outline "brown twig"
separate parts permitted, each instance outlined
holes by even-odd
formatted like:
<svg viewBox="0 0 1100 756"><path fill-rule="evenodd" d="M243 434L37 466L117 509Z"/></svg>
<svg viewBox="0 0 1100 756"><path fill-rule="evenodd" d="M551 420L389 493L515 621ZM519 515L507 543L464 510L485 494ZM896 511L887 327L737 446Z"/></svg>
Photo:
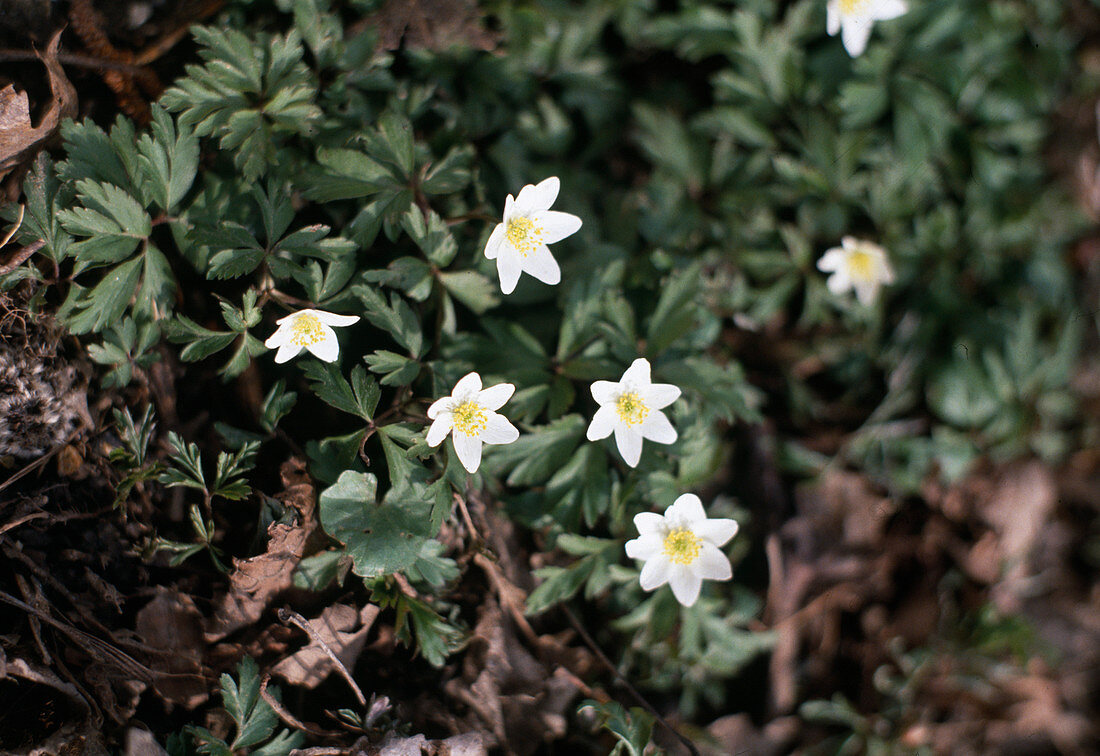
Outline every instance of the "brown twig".
<svg viewBox="0 0 1100 756"><path fill-rule="evenodd" d="M76 53L58 53L56 57L61 64L78 67L105 70L114 70L136 74L141 71L141 66L121 61L106 60L93 56ZM35 62L39 60L37 54L33 51L4 48L0 50L0 62Z"/></svg>
<svg viewBox="0 0 1100 756"><path fill-rule="evenodd" d="M28 259L45 245L44 241L38 240L17 251L7 263L0 267L0 275L5 275L12 271Z"/></svg>
<svg viewBox="0 0 1100 756"><path fill-rule="evenodd" d="M688 738L673 727L625 677L616 667L592 638L570 609L562 603L560 608L574 629L580 636L585 643L601 662L626 689L637 702L665 728L685 746L693 756L701 756L699 750Z"/></svg>
<svg viewBox="0 0 1100 756"><path fill-rule="evenodd" d="M283 707L283 705L268 692L267 688L271 678L270 674L265 674L261 682L260 694L263 699L284 723L296 729L300 730L316 737L334 737L344 734L340 732L324 730L310 725L299 720Z"/></svg>
<svg viewBox="0 0 1100 756"><path fill-rule="evenodd" d="M367 705L367 700L343 663L324 640L309 623L306 619L299 614L287 608L280 608L277 613L281 622L294 624L304 631L328 656L354 692L360 705L365 709Z"/></svg>

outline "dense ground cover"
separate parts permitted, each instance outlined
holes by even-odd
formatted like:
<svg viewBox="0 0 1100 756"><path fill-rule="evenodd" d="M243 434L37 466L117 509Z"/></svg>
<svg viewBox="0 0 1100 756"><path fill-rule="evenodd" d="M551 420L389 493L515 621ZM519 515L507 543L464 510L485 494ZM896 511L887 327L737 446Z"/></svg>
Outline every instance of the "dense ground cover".
<svg viewBox="0 0 1100 756"><path fill-rule="evenodd" d="M717 753L1084 753L1097 745L1098 430L1095 61L1093 4L1027 0L889 3L797 2L241 0L168 4L74 0L60 7L18 2L2 17L14 88L0 90L0 169L6 173L0 416L0 549L0 751L235 753L559 753L697 749ZM886 8L865 43L845 13Z"/></svg>

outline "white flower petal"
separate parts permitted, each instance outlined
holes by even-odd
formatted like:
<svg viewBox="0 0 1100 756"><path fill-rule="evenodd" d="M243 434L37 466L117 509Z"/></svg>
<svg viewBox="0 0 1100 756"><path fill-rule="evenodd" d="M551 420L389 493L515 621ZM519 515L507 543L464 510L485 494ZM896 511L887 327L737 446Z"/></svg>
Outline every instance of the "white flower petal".
<svg viewBox="0 0 1100 756"><path fill-rule="evenodd" d="M618 449L624 460L631 467L636 467L640 459L642 449L643 439L640 433L624 425L617 424L614 429L615 438Z"/></svg>
<svg viewBox="0 0 1100 756"><path fill-rule="evenodd" d="M280 347L288 343L290 335L289 329L281 326L263 343L267 348L272 349Z"/></svg>
<svg viewBox="0 0 1100 756"><path fill-rule="evenodd" d="M665 519L662 515L651 512L643 512L636 515L633 519L634 524L640 535L659 534L663 533L666 528L666 523Z"/></svg>
<svg viewBox="0 0 1100 756"><path fill-rule="evenodd" d="M434 420L426 435L426 443L431 447L436 447L442 442L451 430L453 419L449 412Z"/></svg>
<svg viewBox="0 0 1100 756"><path fill-rule="evenodd" d="M506 241L506 228L504 222L496 225L487 242L484 251L485 258L492 260L497 258L500 250L501 245Z"/></svg>
<svg viewBox="0 0 1100 756"><path fill-rule="evenodd" d="M540 281L549 285L557 285L561 279L560 267L548 247L544 244L540 244L533 252L526 257L521 259L522 270Z"/></svg>
<svg viewBox="0 0 1100 756"><path fill-rule="evenodd" d="M508 444L517 440L520 434L507 418L495 412L487 414L487 422L486 426L479 435L482 442L489 444Z"/></svg>
<svg viewBox="0 0 1100 756"><path fill-rule="evenodd" d="M515 386L510 383L500 383L480 391L477 401L488 410L495 411L501 408L511 397L515 390Z"/></svg>
<svg viewBox="0 0 1100 756"><path fill-rule="evenodd" d="M846 249L839 247L834 247L826 251L817 263L817 268L823 272L832 272L842 268L847 258Z"/></svg>
<svg viewBox="0 0 1100 756"><path fill-rule="evenodd" d="M652 591L659 587L669 580L672 565L664 554L659 554L653 558L646 561L639 575L639 582L642 589L646 591Z"/></svg>
<svg viewBox="0 0 1100 756"><path fill-rule="evenodd" d="M641 424L638 429L643 438L662 444L670 444L676 441L678 434L665 415L659 411L652 411Z"/></svg>
<svg viewBox="0 0 1100 756"><path fill-rule="evenodd" d="M701 590L702 579L692 572L690 568L684 565L673 565L668 580L674 595L679 603L686 607L691 607L696 601Z"/></svg>
<svg viewBox="0 0 1100 756"><path fill-rule="evenodd" d="M843 21L842 32L843 45L851 57L858 57L865 50L871 31L873 23L870 19L858 19L850 18Z"/></svg>
<svg viewBox="0 0 1100 756"><path fill-rule="evenodd" d="M722 546L735 536L739 529L739 522L726 518L715 518L693 523L692 528L694 533L705 541L717 547Z"/></svg>
<svg viewBox="0 0 1100 756"><path fill-rule="evenodd" d="M643 358L637 358L624 373L619 383L623 386L636 390L651 385L651 366L647 359Z"/></svg>
<svg viewBox="0 0 1100 756"><path fill-rule="evenodd" d="M560 179L552 176L535 185L527 185L522 188L515 200L518 211L527 214L537 211L550 209L557 197L560 189Z"/></svg>
<svg viewBox="0 0 1100 756"><path fill-rule="evenodd" d="M639 390L639 393L643 401L650 410L658 410L666 407L680 397L681 391L679 387L671 384L665 384L657 383Z"/></svg>
<svg viewBox="0 0 1100 756"><path fill-rule="evenodd" d="M453 398L450 396L446 396L435 401L427 410L427 417L430 419L434 419L442 412L448 412L453 408L454 402Z"/></svg>
<svg viewBox="0 0 1100 756"><path fill-rule="evenodd" d="M858 301L864 306L869 306L873 304L877 296L880 286L879 281L873 281L857 283L854 286Z"/></svg>
<svg viewBox="0 0 1100 756"><path fill-rule="evenodd" d="M577 232L582 227L582 221L578 216L563 212L547 210L532 213L531 219L542 231L542 241L547 244L551 244L561 240Z"/></svg>
<svg viewBox="0 0 1100 756"><path fill-rule="evenodd" d="M732 567L729 560L723 552L711 543L704 542L699 556L690 566L695 574L701 579L716 580L729 580L732 576Z"/></svg>
<svg viewBox="0 0 1100 756"><path fill-rule="evenodd" d="M603 380L598 380L593 383L591 387L591 393L596 402L601 405L613 404L620 391L620 383Z"/></svg>
<svg viewBox="0 0 1100 756"><path fill-rule="evenodd" d="M314 309L313 313L321 322L331 326L341 327L351 325L359 321L360 317L356 315L342 315Z"/></svg>
<svg viewBox="0 0 1100 756"><path fill-rule="evenodd" d="M467 471L471 473L476 472L480 464L482 453L482 440L476 436L470 436L454 431L451 436L454 448L460 462Z"/></svg>
<svg viewBox="0 0 1100 756"><path fill-rule="evenodd" d="M508 244L504 244L496 261L501 290L505 294L511 294L515 289L523 269L520 255Z"/></svg>
<svg viewBox="0 0 1100 756"><path fill-rule="evenodd" d="M892 267L886 258L884 256L880 261L880 266L879 279L882 284L891 284L895 282L895 273Z"/></svg>
<svg viewBox="0 0 1100 756"><path fill-rule="evenodd" d="M677 526L685 525L692 526L696 523L707 519L700 497L692 493L686 493L677 498L664 514L667 521L674 521Z"/></svg>
<svg viewBox="0 0 1100 756"><path fill-rule="evenodd" d="M470 398L474 395L478 394L482 389L482 381L480 375L476 372L470 372L459 380L456 384L451 395L456 402L460 402Z"/></svg>
<svg viewBox="0 0 1100 756"><path fill-rule="evenodd" d="M868 11L868 15L875 20L890 20L905 14L908 10L907 3L903 0L874 0Z"/></svg>
<svg viewBox="0 0 1100 756"><path fill-rule="evenodd" d="M589 441L594 441L603 439L610 435L616 426L617 419L614 409L610 406L601 406L595 414L587 430L586 436Z"/></svg>
<svg viewBox="0 0 1100 756"><path fill-rule="evenodd" d="M626 555L631 559L651 560L662 552L663 548L663 541L659 535L655 534L648 534L629 541L625 545Z"/></svg>
<svg viewBox="0 0 1100 756"><path fill-rule="evenodd" d="M834 36L840 31L841 21L838 6L838 0L830 0L827 6L827 31L830 36Z"/></svg>
<svg viewBox="0 0 1100 756"><path fill-rule="evenodd" d="M300 353L302 347L288 342L284 342L279 347L274 360L278 364L285 363Z"/></svg>
<svg viewBox="0 0 1100 756"><path fill-rule="evenodd" d="M518 213L513 195L509 194L506 199L503 217L504 224L506 225L508 221L515 217Z"/></svg>
<svg viewBox="0 0 1100 756"><path fill-rule="evenodd" d="M846 270L840 269L830 275L826 281L826 285L829 291L835 295L840 295L852 288L852 283Z"/></svg>
<svg viewBox="0 0 1100 756"><path fill-rule="evenodd" d="M339 350L339 343L335 333L329 325L323 323L321 327L323 334L323 338L305 347L315 356L325 362L332 363L338 358Z"/></svg>

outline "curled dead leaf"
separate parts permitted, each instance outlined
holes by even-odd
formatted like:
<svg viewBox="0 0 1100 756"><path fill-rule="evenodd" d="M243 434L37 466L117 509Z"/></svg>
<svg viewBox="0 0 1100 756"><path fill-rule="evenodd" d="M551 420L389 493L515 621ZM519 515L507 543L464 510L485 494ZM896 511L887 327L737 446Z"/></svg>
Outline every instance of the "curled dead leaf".
<svg viewBox="0 0 1100 756"><path fill-rule="evenodd" d="M220 640L229 634L258 620L276 596L292 586L294 571L304 555L309 541L317 527L315 515L315 491L301 460L293 458L282 465L280 473L285 489L275 497L297 513L297 521L291 524L277 522L268 527L269 538L265 553L246 559L234 559L234 570L229 576L229 588L217 603L214 615L207 623L206 638L209 642Z"/></svg>
<svg viewBox="0 0 1100 756"><path fill-rule="evenodd" d="M0 179L19 164L30 159L57 131L63 119L75 116L77 99L75 90L67 78L57 58L61 34L60 29L50 41L45 52L38 56L47 70L52 98L37 127L33 125L27 93L18 91L10 84L0 90Z"/></svg>

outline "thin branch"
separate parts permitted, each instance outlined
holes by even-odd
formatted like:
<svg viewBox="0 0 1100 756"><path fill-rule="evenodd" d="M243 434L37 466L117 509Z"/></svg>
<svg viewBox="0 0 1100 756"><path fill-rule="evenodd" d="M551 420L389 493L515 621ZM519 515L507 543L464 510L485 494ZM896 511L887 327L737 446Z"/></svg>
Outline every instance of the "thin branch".
<svg viewBox="0 0 1100 756"><path fill-rule="evenodd" d="M92 56L74 53L57 53L57 60L64 65L103 70L117 70L135 74L143 71L143 66L119 61L111 61ZM15 62L38 62L40 58L36 52L32 51L13 49L0 49L0 62L8 61Z"/></svg>
<svg viewBox="0 0 1100 756"><path fill-rule="evenodd" d="M595 642L576 617L567 606L561 603L560 608L574 629L594 654L599 658L601 662L626 689L636 701L642 705L656 720L682 743L693 756L702 756L696 746L685 736L672 726L622 674Z"/></svg>
<svg viewBox="0 0 1100 756"><path fill-rule="evenodd" d="M280 608L277 613L279 618L284 624L291 623L302 629L328 656L352 689L362 707L366 708L367 700L343 663L324 640L303 616L293 611L285 608Z"/></svg>
<svg viewBox="0 0 1100 756"><path fill-rule="evenodd" d="M271 678L270 674L265 674L261 682L260 694L263 699L283 722L292 727L317 737L334 737L344 734L336 731L323 730L300 721L284 708L281 703L268 692L267 688Z"/></svg>
<svg viewBox="0 0 1100 756"><path fill-rule="evenodd" d="M17 251L7 263L0 267L0 275L5 275L19 266L45 245L44 241L38 240Z"/></svg>

